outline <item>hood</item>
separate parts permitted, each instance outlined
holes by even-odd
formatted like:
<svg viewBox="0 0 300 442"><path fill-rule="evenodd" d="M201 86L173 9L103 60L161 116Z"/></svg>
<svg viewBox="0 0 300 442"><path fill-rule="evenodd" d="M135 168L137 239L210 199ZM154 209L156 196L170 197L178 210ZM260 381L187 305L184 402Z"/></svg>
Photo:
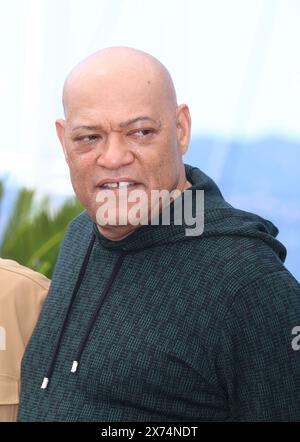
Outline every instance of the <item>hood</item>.
<svg viewBox="0 0 300 442"><path fill-rule="evenodd" d="M275 239L279 232L276 226L272 222L252 213L235 208L225 201L220 190L214 181L202 171L198 168L185 163L185 168L187 180L193 185L187 189L183 193L164 209L169 211L170 215L170 225L163 225L160 215L158 225L145 225L140 227L127 237L119 241L113 241L106 238L99 232L96 224L94 224L94 233L104 248L115 250L124 251L135 251L159 245L181 241L185 241L217 236L239 236L259 238L269 245L279 257L283 263L287 253L285 248L279 241ZM178 225L174 213L178 213L175 208L180 204L182 208L182 214L187 204L187 200L190 205L191 214L194 218L197 216L202 216L203 224L203 228L200 235L187 235L187 230L192 231L194 227L184 221L184 216L181 217L182 223ZM197 190L203 190L204 199L204 203L202 207L197 207Z"/></svg>

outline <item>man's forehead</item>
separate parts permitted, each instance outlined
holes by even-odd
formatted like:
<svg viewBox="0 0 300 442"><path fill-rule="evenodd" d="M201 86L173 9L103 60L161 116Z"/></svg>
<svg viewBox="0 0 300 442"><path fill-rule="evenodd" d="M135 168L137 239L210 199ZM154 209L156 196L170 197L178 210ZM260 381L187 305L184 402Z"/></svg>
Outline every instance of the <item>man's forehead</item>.
<svg viewBox="0 0 300 442"><path fill-rule="evenodd" d="M75 90L70 93L65 97L64 104L65 111L74 118L89 118L95 115L110 119L116 116L120 123L137 116L153 116L149 114L158 113L160 109L166 108L162 95L153 91L148 90L140 85L135 87L125 87L121 88L115 87L82 87Z"/></svg>
<svg viewBox="0 0 300 442"><path fill-rule="evenodd" d="M85 81L84 79L75 81L66 89L65 96L65 100L73 106L78 104L82 105L86 104L90 106L95 106L100 103L104 106L109 105L113 105L116 103L130 104L132 102L136 103L143 102L157 101L163 99L163 88L160 81L153 82L149 82L145 79L134 80L134 78L126 79L117 79L96 77L94 78L90 78Z"/></svg>
<svg viewBox="0 0 300 442"><path fill-rule="evenodd" d="M165 69L152 63L136 63L133 65L122 62L120 66L116 64L115 68L105 69L94 64L90 65L90 70L84 65L74 71L67 79L64 87L63 102L65 110L68 108L68 113L71 108L86 107L96 107L100 105L105 108L116 109L120 106L128 108L132 105L139 109L141 104L147 102L153 106L166 107L170 105L176 105L176 95L172 81L169 75Z"/></svg>
<svg viewBox="0 0 300 442"><path fill-rule="evenodd" d="M123 128L132 123L146 122L146 118L149 123L157 124L161 121L166 119L167 106L163 106L159 98L153 97L140 96L136 99L130 99L131 95L120 97L118 95L103 97L96 94L91 98L89 97L76 100L74 96L67 106L66 119L72 127L85 125L90 126L103 125Z"/></svg>

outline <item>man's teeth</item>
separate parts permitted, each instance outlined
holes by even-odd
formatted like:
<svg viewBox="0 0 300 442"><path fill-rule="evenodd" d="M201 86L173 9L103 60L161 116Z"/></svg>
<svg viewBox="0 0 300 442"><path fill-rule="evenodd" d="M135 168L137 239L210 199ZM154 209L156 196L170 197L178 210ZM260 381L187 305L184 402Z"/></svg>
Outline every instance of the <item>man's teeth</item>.
<svg viewBox="0 0 300 442"><path fill-rule="evenodd" d="M106 183L101 186L104 188L126 188L130 186L134 185L137 183L129 182L115 182L113 183Z"/></svg>

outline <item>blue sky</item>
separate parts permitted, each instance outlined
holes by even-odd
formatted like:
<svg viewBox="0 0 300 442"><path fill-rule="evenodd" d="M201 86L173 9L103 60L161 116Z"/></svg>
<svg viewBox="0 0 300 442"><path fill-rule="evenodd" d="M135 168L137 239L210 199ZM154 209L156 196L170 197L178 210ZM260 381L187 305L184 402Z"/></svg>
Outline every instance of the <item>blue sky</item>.
<svg viewBox="0 0 300 442"><path fill-rule="evenodd" d="M60 99L63 81L70 69L82 58L102 47L121 44L136 47L151 53L165 63L173 76L178 95L179 102L186 102L191 110L194 136L213 135L227 141L233 138L248 139L272 134L300 141L300 25L300 1L293 0L155 0L151 2L142 0L11 0L1 2L1 31L0 46L3 68L0 73L1 115L0 174L9 170L19 182L38 188L40 192L72 194L68 173L55 132L54 121L63 114ZM224 148L217 161L221 170L226 157Z"/></svg>

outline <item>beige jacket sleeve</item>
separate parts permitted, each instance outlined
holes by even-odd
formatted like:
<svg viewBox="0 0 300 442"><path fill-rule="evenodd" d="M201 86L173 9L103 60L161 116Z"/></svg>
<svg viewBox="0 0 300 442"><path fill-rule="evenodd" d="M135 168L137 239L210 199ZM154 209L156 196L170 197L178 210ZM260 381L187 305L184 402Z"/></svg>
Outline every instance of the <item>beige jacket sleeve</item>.
<svg viewBox="0 0 300 442"><path fill-rule="evenodd" d="M20 369L22 357L26 346L32 333L39 315L43 302L49 289L50 281L44 276L25 267L24 267L13 261L9 260L0 259L0 422L11 421L15 421L17 415L20 390Z"/></svg>

